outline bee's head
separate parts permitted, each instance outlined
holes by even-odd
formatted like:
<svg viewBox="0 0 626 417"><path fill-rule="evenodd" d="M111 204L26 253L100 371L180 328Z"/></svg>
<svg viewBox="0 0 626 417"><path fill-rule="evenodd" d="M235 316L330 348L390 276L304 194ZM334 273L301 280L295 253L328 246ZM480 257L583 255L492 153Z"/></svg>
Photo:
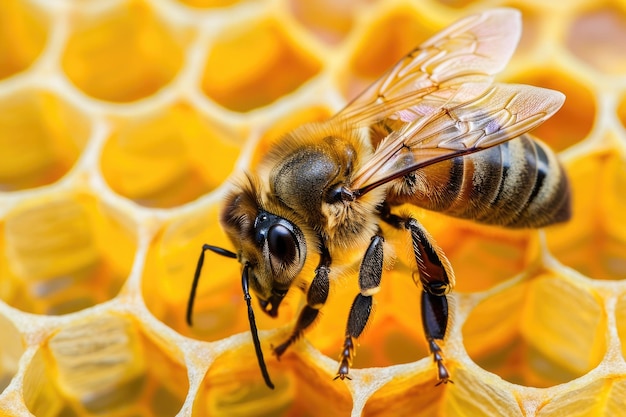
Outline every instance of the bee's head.
<svg viewBox="0 0 626 417"><path fill-rule="evenodd" d="M261 197L261 188L251 177L247 177L248 181L238 185L226 199L221 218L221 222L225 231L234 245L236 252L205 244L198 262L187 307L187 321L191 326L194 300L206 250L210 250L223 256L236 259L242 264L242 287L244 298L247 304L249 322L257 357L262 374L268 387L274 388L267 371L262 352L253 310L251 304L250 288L256 293L263 311L272 317L277 317L278 308L292 283L303 268L306 258L306 238L296 223L293 213L280 215L280 207L274 201L274 209L266 206Z"/></svg>
<svg viewBox="0 0 626 417"><path fill-rule="evenodd" d="M306 238L291 214L292 219L277 213L281 209L274 207L274 210L267 208L267 202L262 199L260 187L249 177L247 181L237 186L234 192L227 197L221 216L221 221L225 231L235 246L238 260L247 270L250 288L254 291L264 312L275 318L279 314L277 310L293 281L303 268L306 258Z"/></svg>

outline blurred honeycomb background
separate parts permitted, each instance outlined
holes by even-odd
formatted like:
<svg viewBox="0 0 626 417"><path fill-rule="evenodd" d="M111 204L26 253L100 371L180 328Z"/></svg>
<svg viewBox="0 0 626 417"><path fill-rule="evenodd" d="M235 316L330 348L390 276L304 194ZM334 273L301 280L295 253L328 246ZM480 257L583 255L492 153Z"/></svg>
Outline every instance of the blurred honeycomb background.
<svg viewBox="0 0 626 417"><path fill-rule="evenodd" d="M321 0L2 0L0 12L0 416L68 416L617 416L626 415L626 16L626 1L578 0L568 2L437 0ZM418 290L402 262L385 274L374 317L359 345L351 381L334 381L349 306L357 290L356 279L335 284L319 324L278 362L270 355L270 346L284 340L304 300L295 290L289 294L276 321L257 313L264 352L276 389L268 390L259 373L249 333L237 262L208 254L198 294L193 329L185 325L184 314L193 271L203 242L230 247L218 223L219 206L231 174L254 164L278 135L304 122L327 118L410 49L460 17L496 6L516 7L523 13L523 37L513 60L499 79L560 89L568 98L560 113L534 132L559 152L572 181L574 210L572 222L540 231L508 231L415 211L450 258L459 282L452 298L452 318L444 350L454 383L436 387L436 373L421 331Z"/></svg>

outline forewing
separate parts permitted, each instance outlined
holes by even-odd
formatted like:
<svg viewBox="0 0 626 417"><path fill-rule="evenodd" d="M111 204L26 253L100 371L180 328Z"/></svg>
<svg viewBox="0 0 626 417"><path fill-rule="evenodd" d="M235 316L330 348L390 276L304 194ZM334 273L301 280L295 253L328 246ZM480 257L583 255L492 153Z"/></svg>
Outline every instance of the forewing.
<svg viewBox="0 0 626 417"><path fill-rule="evenodd" d="M560 108L564 100L564 95L556 91L526 85L504 84L475 84L471 83L460 86L456 93L445 103L439 106L427 106L414 121L405 124L381 141L371 158L361 167L355 173L351 188L363 194L380 185L430 164L457 156L472 153L497 145L521 135L537 126L547 119Z"/></svg>
<svg viewBox="0 0 626 417"><path fill-rule="evenodd" d="M464 18L451 25L412 51L337 114L336 117L353 126L368 126L379 120L392 117L400 111L410 109L433 95L451 95L465 82L490 82L492 75L502 70L513 54L521 33L521 21L518 10L503 8L491 10Z"/></svg>

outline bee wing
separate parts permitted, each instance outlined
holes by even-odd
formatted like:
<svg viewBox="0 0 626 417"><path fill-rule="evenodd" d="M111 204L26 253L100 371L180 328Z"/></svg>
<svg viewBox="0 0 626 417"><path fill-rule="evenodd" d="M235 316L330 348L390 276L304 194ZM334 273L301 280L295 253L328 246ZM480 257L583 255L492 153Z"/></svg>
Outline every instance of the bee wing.
<svg viewBox="0 0 626 417"><path fill-rule="evenodd" d="M497 145L521 135L542 123L558 110L564 102L564 95L556 91L526 85L470 83L462 85L445 103L437 105L438 100L430 99L418 109L419 116L384 138L367 162L356 171L351 188L361 195L381 185L418 169L436 162L475 152Z"/></svg>
<svg viewBox="0 0 626 417"><path fill-rule="evenodd" d="M454 92L461 84L469 82L490 82L492 75L501 71L511 58L521 34L521 22L520 13L513 9L501 8L470 16L460 20L445 29L415 49L400 61L338 113L336 117L354 126L369 126L377 121L390 117L399 111L415 106L432 95L447 91Z"/></svg>

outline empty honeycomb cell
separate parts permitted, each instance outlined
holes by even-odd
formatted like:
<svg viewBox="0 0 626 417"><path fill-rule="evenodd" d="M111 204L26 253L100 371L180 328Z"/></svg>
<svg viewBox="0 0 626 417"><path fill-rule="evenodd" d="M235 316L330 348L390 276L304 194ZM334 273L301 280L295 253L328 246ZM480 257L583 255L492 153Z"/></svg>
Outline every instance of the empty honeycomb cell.
<svg viewBox="0 0 626 417"><path fill-rule="evenodd" d="M35 361L26 371L25 380L34 380L25 395L28 408L36 415L97 415L102 416L125 415L172 416L181 408L188 390L188 381L185 367L176 359L181 356L176 347L168 346L166 351L147 334L132 317L111 314L76 322L58 331L41 347L40 360ZM40 414L48 403L53 404L60 412Z"/></svg>
<svg viewBox="0 0 626 417"><path fill-rule="evenodd" d="M607 341L604 336L607 324L600 296L571 282L551 271L539 271L535 274L513 284L507 283L493 292L472 310L463 327L463 338L467 352L480 367L496 374L508 381L525 386L546 387L570 381L585 374L599 364L606 350Z"/></svg>
<svg viewBox="0 0 626 417"><path fill-rule="evenodd" d="M23 311L41 314L54 315L70 313L95 305L110 299L116 295L130 272L136 247L134 236L119 220L119 214L100 204L91 196L85 194L45 196L27 202L15 208L8 214L2 227L3 255L6 260L0 268L3 283L2 300Z"/></svg>
<svg viewBox="0 0 626 417"><path fill-rule="evenodd" d="M360 36L359 43L349 59L342 83L345 85L344 94L349 98L354 97L404 56L425 40L433 33L433 27L425 27L428 21L420 18L412 7L407 4L401 3L401 5L386 11L368 27L366 32Z"/></svg>
<svg viewBox="0 0 626 417"><path fill-rule="evenodd" d="M57 95L48 91L25 89L6 95L0 95L0 167L0 191L14 191L46 185L55 182L69 171L78 158L88 139L90 132L90 121L78 110Z"/></svg>
<svg viewBox="0 0 626 417"><path fill-rule="evenodd" d="M145 206L163 208L178 206L193 200L219 186L231 171L239 152L235 136L217 123L204 118L188 105L178 104L143 118L135 117L119 121L114 133L107 141L102 151L101 162L102 174L112 189L121 195Z"/></svg>
<svg viewBox="0 0 626 417"><path fill-rule="evenodd" d="M0 3L0 52L0 80L9 77L26 69L35 61L43 49L47 39L47 29L46 18L43 12L35 7L32 3L18 0L7 0Z"/></svg>
<svg viewBox="0 0 626 417"><path fill-rule="evenodd" d="M342 40L350 31L354 23L355 14L363 9L370 4L375 3L375 0L362 0L346 2L337 2L329 0L314 2L303 0L289 0L288 5L289 9L295 18L310 31L318 37L326 42L333 44Z"/></svg>
<svg viewBox="0 0 626 417"><path fill-rule="evenodd" d="M352 400L345 384L341 380L334 381L332 376L317 367L314 360L303 353L304 358L299 355L287 354L278 362L270 355L265 355L270 376L275 386L275 390L270 390L265 384L254 356L254 349L250 343L238 348L230 349L216 359L209 369L203 381L193 408L193 415L211 417L224 416L232 417L293 415L302 416L342 416L349 415L352 404Z"/></svg>
<svg viewBox="0 0 626 417"><path fill-rule="evenodd" d="M564 93L566 97L565 102L560 110L547 121L532 131L532 134L548 144L556 151L561 151L581 141L588 136L594 124L597 114L596 98L593 93L584 82L571 76L566 69L560 70L550 66L550 70L536 68L517 75L514 79L507 80L507 82L522 83L556 90Z"/></svg>
<svg viewBox="0 0 626 417"><path fill-rule="evenodd" d="M205 64L201 88L208 97L227 109L242 112L265 106L290 93L315 76L322 69L319 59L303 46L296 43L291 34L275 19L265 19L235 28L231 28L220 35L209 51Z"/></svg>
<svg viewBox="0 0 626 417"><path fill-rule="evenodd" d="M620 280L626 278L626 236L623 225L623 215L626 205L622 191L626 182L626 166L623 155L617 151L597 151L594 154L568 162L567 169L571 180L573 201L572 205L573 217L569 222L546 229L547 242L551 253L562 263L593 279L609 279Z"/></svg>
<svg viewBox="0 0 626 417"><path fill-rule="evenodd" d="M626 70L626 13L623 7L606 4L583 12L574 19L568 29L565 46L586 64L590 65L599 71L610 74L624 74Z"/></svg>
<svg viewBox="0 0 626 417"><path fill-rule="evenodd" d="M0 392L2 392L9 384L18 369L18 363L24 351L24 347L22 338L18 330L8 317L0 314L0 332L3 336L2 346L0 348Z"/></svg>
<svg viewBox="0 0 626 417"><path fill-rule="evenodd" d="M96 14L75 15L72 24L70 37L65 46L62 58L63 69L71 81L81 90L94 98L115 102L129 102L145 98L155 93L169 83L177 74L183 63L183 45L189 35L183 30L175 31L157 16L146 2L139 0L130 0L122 3L116 1L111 8Z"/></svg>

